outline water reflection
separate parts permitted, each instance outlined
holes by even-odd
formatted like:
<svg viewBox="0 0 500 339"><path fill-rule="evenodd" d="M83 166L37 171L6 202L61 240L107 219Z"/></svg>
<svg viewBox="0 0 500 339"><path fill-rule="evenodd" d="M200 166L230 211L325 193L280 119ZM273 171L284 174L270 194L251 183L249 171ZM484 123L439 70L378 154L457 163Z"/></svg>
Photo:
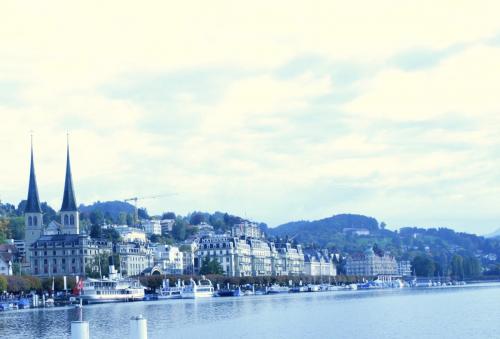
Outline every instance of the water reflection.
<svg viewBox="0 0 500 339"><path fill-rule="evenodd" d="M84 306L83 318L90 322L91 338L123 339L128 337L128 323L131 316L142 314L148 319L148 331L150 339L169 337L174 338L191 338L203 335L204 339L218 338L374 338L410 338L427 337L446 338L461 337L478 338L493 337L500 332L498 320L500 316L500 285L490 285L486 287L447 289L395 290L295 294L233 298L214 298L206 300L176 300ZM53 339L70 338L70 322L79 319L79 309L69 307L39 310L21 310L0 313L0 338L30 338ZM437 318L441 326L434 326Z"/></svg>

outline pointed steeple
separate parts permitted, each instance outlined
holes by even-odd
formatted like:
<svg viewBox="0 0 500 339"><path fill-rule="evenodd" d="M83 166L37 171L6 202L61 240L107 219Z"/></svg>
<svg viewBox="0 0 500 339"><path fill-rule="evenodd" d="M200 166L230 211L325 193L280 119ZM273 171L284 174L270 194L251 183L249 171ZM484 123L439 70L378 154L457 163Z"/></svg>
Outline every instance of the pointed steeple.
<svg viewBox="0 0 500 339"><path fill-rule="evenodd" d="M61 210L63 212L68 212L77 211L76 201L73 186L70 161L69 144L69 140L67 143L67 159L66 170L65 183L63 199Z"/></svg>
<svg viewBox="0 0 500 339"><path fill-rule="evenodd" d="M25 213L42 213L39 197L35 172L34 162L33 149L33 137L31 134L31 162L30 167L29 186L28 191L27 202L25 208Z"/></svg>

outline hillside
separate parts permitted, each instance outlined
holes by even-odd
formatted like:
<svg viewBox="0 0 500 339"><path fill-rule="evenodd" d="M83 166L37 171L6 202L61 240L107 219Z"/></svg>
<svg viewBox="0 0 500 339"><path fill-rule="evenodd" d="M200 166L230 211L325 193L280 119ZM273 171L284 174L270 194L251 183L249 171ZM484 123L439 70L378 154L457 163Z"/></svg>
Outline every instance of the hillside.
<svg viewBox="0 0 500 339"><path fill-rule="evenodd" d="M485 236L487 238L489 238L500 239L500 229L497 229L496 231L492 233Z"/></svg>
<svg viewBox="0 0 500 339"><path fill-rule="evenodd" d="M379 231L379 222L374 218L361 215L347 214L341 214L324 219L313 221L299 221L291 222L272 228L268 228L268 235L282 238L287 236L292 237L299 243L313 243L322 246L332 245L336 243L338 244L339 238L344 238L343 229L367 229L371 233L375 233Z"/></svg>
<svg viewBox="0 0 500 339"><path fill-rule="evenodd" d="M100 211L105 216L110 219L117 220L121 213L130 214L134 214L134 206L126 202L120 201L110 201L102 202L98 201L90 205L86 205L80 204L79 209L80 213L85 214L89 214L94 211Z"/></svg>

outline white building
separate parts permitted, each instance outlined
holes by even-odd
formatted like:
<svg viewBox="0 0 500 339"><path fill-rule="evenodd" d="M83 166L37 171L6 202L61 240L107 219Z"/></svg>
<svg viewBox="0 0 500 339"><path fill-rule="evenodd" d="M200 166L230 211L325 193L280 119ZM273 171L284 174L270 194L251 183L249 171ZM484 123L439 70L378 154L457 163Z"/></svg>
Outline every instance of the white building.
<svg viewBox="0 0 500 339"><path fill-rule="evenodd" d="M247 242L250 246L251 262L252 272L252 276L272 276L272 265L273 261L272 258L271 249L269 243L263 240L259 239L252 238L248 238Z"/></svg>
<svg viewBox="0 0 500 339"><path fill-rule="evenodd" d="M160 221L161 229L161 233L162 235L166 235L172 232L173 227L175 223L175 219L163 219Z"/></svg>
<svg viewBox="0 0 500 339"><path fill-rule="evenodd" d="M153 248L154 262L155 265L159 266L164 274L183 274L184 271L183 254L178 247L174 246L166 245L159 245Z"/></svg>
<svg viewBox="0 0 500 339"><path fill-rule="evenodd" d="M250 246L245 239L224 235L218 235L210 237L210 236L200 238L199 247L197 251L197 271L201 268L204 259L208 256L212 260L217 260L221 265L224 271L224 274L228 276L252 276L251 251Z"/></svg>
<svg viewBox="0 0 500 339"><path fill-rule="evenodd" d="M198 259L196 255L198 247L198 239L187 239L180 248L182 253L183 263L183 274L192 275L197 272L198 263Z"/></svg>
<svg viewBox="0 0 500 339"><path fill-rule="evenodd" d="M12 257L13 256L8 253L0 253L0 275L11 275L13 274L12 261ZM2 292L4 291L0 291L0 293Z"/></svg>
<svg viewBox="0 0 500 339"><path fill-rule="evenodd" d="M277 251L279 255L280 262L280 266L282 270L281 274L290 275L299 275L303 274L304 270L304 255L302 249L300 245L294 246L288 242L283 244L276 244Z"/></svg>
<svg viewBox="0 0 500 339"><path fill-rule="evenodd" d="M398 275L403 276L401 277L412 276L411 262L407 260L403 260L398 262L397 263Z"/></svg>
<svg viewBox="0 0 500 339"><path fill-rule="evenodd" d="M321 277L335 276L337 275L336 266L333 262L332 258L327 254L323 253L320 251L311 250L313 251L307 251L304 255L304 274L311 276L323 276Z"/></svg>
<svg viewBox="0 0 500 339"><path fill-rule="evenodd" d="M126 243L129 242L146 242L146 235L144 231L140 229L134 227L130 227L126 225L121 225L119 226L115 226L114 228L119 234L122 239L122 241Z"/></svg>
<svg viewBox="0 0 500 339"><path fill-rule="evenodd" d="M260 228L257 224L246 221L242 222L243 223L233 225L231 232L232 236L237 237L247 237L259 239L263 238L263 236L262 232Z"/></svg>
<svg viewBox="0 0 500 339"><path fill-rule="evenodd" d="M125 276L133 276L140 275L145 269L153 266L153 257L151 249L147 247L142 243L138 242L133 243L122 243L117 245L116 249L116 253L118 253L120 262L120 269L121 273Z"/></svg>
<svg viewBox="0 0 500 339"><path fill-rule="evenodd" d="M160 221L160 220L153 219L151 220L142 220L141 222L146 234L149 235L161 235L162 233L162 227Z"/></svg>
<svg viewBox="0 0 500 339"><path fill-rule="evenodd" d="M366 276L389 275L398 276L398 268L397 263L394 257L384 253L384 255L380 256L375 253L371 247L362 254L355 255L347 257L346 266L346 275Z"/></svg>

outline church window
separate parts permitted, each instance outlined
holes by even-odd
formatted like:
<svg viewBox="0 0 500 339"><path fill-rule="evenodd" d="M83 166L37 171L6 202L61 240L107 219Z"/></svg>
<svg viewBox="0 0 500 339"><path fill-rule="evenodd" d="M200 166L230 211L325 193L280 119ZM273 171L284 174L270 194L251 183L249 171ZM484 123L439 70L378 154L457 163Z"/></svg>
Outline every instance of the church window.
<svg viewBox="0 0 500 339"><path fill-rule="evenodd" d="M28 224L29 226L33 226L33 223L32 218L30 215L28 218Z"/></svg>
<svg viewBox="0 0 500 339"><path fill-rule="evenodd" d="M70 218L70 225L74 225L75 223L75 219L73 215L71 215Z"/></svg>
<svg viewBox="0 0 500 339"><path fill-rule="evenodd" d="M69 221L68 215L64 215L64 224L67 225L68 225Z"/></svg>
<svg viewBox="0 0 500 339"><path fill-rule="evenodd" d="M37 216L34 216L33 219L33 226L37 226L38 224Z"/></svg>

